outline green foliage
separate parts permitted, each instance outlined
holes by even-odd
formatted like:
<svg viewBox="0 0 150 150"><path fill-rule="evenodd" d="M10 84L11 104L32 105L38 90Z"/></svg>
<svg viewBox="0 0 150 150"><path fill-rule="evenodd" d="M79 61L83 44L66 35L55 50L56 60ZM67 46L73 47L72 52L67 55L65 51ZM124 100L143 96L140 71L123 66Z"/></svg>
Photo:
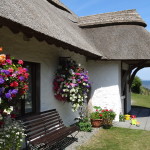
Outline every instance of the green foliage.
<svg viewBox="0 0 150 150"><path fill-rule="evenodd" d="M89 119L90 118L85 117L87 118L84 118L77 123L77 127L78 125L80 129L80 131L91 132L92 131L92 127L90 122Z"/></svg>
<svg viewBox="0 0 150 150"><path fill-rule="evenodd" d="M98 112L92 112L90 115L90 119L100 119L100 115L99 117L100 113Z"/></svg>
<svg viewBox="0 0 150 150"><path fill-rule="evenodd" d="M25 138L24 129L21 123L21 122L15 120L11 118L7 117L5 120L5 123L3 128L1 128L0 133L0 149L7 150L20 150L21 147L23 142L24 136Z"/></svg>
<svg viewBox="0 0 150 150"><path fill-rule="evenodd" d="M141 85L140 94L145 95L150 95L150 89L146 88L142 86Z"/></svg>
<svg viewBox="0 0 150 150"><path fill-rule="evenodd" d="M142 84L142 83L141 79L137 76L135 76L135 77L132 84L131 89L132 92L135 93L139 94L140 92L140 88Z"/></svg>
<svg viewBox="0 0 150 150"><path fill-rule="evenodd" d="M120 122L124 122L125 120L125 116L121 114L119 116L119 120Z"/></svg>
<svg viewBox="0 0 150 150"><path fill-rule="evenodd" d="M102 111L103 119L105 119L114 120L116 115L116 114L112 109L108 110L109 109L103 109Z"/></svg>
<svg viewBox="0 0 150 150"><path fill-rule="evenodd" d="M95 112L90 113L90 119L101 119L102 117L101 112L102 108L99 106L95 106L93 107L95 110Z"/></svg>
<svg viewBox="0 0 150 150"><path fill-rule="evenodd" d="M88 111L87 106L83 106L79 107L79 113L80 117L79 118L75 118L76 122L77 121L76 125L80 128L80 131L91 132L92 130L91 122L90 121L88 115Z"/></svg>

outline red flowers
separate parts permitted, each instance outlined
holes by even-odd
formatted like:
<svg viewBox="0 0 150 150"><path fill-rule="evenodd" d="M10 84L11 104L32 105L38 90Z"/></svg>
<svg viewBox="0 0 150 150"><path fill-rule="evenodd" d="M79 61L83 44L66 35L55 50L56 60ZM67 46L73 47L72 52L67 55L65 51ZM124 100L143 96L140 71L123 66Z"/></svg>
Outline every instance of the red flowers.
<svg viewBox="0 0 150 150"><path fill-rule="evenodd" d="M11 118L16 118L16 115L15 114L11 114Z"/></svg>
<svg viewBox="0 0 150 150"><path fill-rule="evenodd" d="M15 81L11 83L10 86L13 87L17 87L18 86L18 82Z"/></svg>
<svg viewBox="0 0 150 150"><path fill-rule="evenodd" d="M101 117L104 115L100 114L98 115Z"/></svg>
<svg viewBox="0 0 150 150"><path fill-rule="evenodd" d="M27 69L22 67L23 61L21 60L19 60L17 64L15 60L14 62L13 60L8 54L7 56L3 54L4 55L0 55L0 83L1 87L0 88L0 92L1 100L3 104L3 108L0 109L3 109L8 108L10 106L9 102L12 101L16 100L15 98L16 96L18 100L22 95L26 93L28 88L28 80L29 74Z"/></svg>
<svg viewBox="0 0 150 150"><path fill-rule="evenodd" d="M14 70L15 69L9 68L8 71L12 73Z"/></svg>

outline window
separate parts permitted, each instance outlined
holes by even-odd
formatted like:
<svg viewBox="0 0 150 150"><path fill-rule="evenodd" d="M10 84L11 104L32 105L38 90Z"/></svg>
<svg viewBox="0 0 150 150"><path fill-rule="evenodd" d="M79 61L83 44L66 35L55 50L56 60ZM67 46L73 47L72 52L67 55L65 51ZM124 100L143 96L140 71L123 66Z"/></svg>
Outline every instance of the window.
<svg viewBox="0 0 150 150"><path fill-rule="evenodd" d="M29 82L29 88L26 95L22 96L21 100L20 100L15 109L17 109L17 111L19 114L19 116L24 116L28 114L32 114L40 111L40 64L37 63L25 62L24 65L28 70L30 75L28 80Z"/></svg>

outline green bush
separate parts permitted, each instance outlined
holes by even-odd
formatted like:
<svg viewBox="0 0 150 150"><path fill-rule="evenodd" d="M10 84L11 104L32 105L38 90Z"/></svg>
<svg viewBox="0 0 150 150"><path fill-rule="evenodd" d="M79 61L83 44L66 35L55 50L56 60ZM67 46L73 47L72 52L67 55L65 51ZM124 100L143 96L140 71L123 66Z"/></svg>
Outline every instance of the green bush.
<svg viewBox="0 0 150 150"><path fill-rule="evenodd" d="M132 92L135 93L140 94L141 90L140 91L142 83L141 79L137 76L135 76L135 77L132 84L131 89Z"/></svg>
<svg viewBox="0 0 150 150"><path fill-rule="evenodd" d="M77 126L79 126L80 130L80 131L91 132L92 130L92 128L91 124L89 120L89 118L85 117L87 118L84 118L78 122L77 121Z"/></svg>

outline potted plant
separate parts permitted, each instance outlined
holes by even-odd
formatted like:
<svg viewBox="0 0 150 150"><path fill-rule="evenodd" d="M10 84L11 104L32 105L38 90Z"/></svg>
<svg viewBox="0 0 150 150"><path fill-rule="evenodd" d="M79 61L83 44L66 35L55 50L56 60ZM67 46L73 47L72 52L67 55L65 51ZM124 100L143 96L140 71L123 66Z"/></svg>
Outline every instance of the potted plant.
<svg viewBox="0 0 150 150"><path fill-rule="evenodd" d="M102 111L101 107L97 106L94 106L95 112L90 113L90 116L92 127L98 128L102 126L103 122L103 118L102 120L103 114L102 116L101 109Z"/></svg>
<svg viewBox="0 0 150 150"><path fill-rule="evenodd" d="M103 120L103 128L107 129L110 128L111 128L113 120L115 119L116 114L112 109L108 110L109 109L104 109L100 112L102 112Z"/></svg>

